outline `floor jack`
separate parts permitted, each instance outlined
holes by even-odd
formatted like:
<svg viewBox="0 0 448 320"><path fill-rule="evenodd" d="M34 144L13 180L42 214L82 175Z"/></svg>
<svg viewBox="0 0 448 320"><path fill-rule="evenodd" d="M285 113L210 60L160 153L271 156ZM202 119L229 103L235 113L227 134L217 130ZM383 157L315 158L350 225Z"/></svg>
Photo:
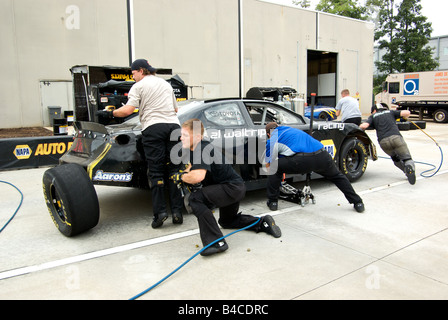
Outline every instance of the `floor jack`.
<svg viewBox="0 0 448 320"><path fill-rule="evenodd" d="M314 205L316 201L312 192L309 184L310 180L310 174L307 174L306 183L302 190L295 188L287 183L284 178L280 187L280 191L279 198L283 200L292 202L300 204L303 207L311 200Z"/></svg>

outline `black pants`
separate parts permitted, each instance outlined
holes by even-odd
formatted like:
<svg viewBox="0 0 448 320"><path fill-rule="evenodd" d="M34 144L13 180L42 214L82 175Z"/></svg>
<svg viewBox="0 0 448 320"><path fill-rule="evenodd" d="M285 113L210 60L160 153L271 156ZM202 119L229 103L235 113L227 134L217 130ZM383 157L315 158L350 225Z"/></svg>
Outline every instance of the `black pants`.
<svg viewBox="0 0 448 320"><path fill-rule="evenodd" d="M170 151L180 140L170 141L171 133L175 130L180 128L178 124L164 123L151 125L142 132L142 138L143 146L148 167L148 180L151 190L153 205L153 213L156 218L158 214L167 212L167 205L165 199L165 186L168 185L171 209L172 212L181 212L183 204L182 196L180 191L174 183L168 178L170 174L177 172L180 167L171 163L170 158Z"/></svg>
<svg viewBox="0 0 448 320"><path fill-rule="evenodd" d="M349 118L343 121L343 123L351 123L355 124L359 126L361 124L362 118L360 117L356 117L352 118Z"/></svg>
<svg viewBox="0 0 448 320"><path fill-rule="evenodd" d="M323 149L313 153L299 153L293 156L278 158L278 165L276 173L270 174L268 177L268 184L267 191L268 199L272 201L278 201L279 189L284 173L289 174L304 174L314 172L321 175L335 184L343 193L348 201L353 204L361 202L363 201L356 193L347 177L338 170L330 154ZM271 168L274 169L273 164L271 164Z"/></svg>
<svg viewBox="0 0 448 320"><path fill-rule="evenodd" d="M224 236L223 235L213 214L212 209L219 208L219 225L226 229L238 229L243 228L257 221L259 218L249 215L244 215L238 212L240 201L245 197L246 188L244 184L219 184L207 186L192 193L189 198L189 203L198 221L201 239L204 246ZM260 227L260 222L249 230L259 231Z"/></svg>

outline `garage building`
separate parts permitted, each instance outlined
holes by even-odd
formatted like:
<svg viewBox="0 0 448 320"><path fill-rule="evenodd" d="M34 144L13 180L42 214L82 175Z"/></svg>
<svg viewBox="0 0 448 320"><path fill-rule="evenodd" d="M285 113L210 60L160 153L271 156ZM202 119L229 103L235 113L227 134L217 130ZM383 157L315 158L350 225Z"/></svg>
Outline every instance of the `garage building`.
<svg viewBox="0 0 448 320"><path fill-rule="evenodd" d="M367 22L259 0L20 0L2 0L0 4L2 49L0 53L1 61L2 114L0 128L8 128L50 125L49 107L60 106L63 111L73 109L72 79L70 68L75 65L110 66L128 66L133 58L146 58L155 67L171 69L173 74L178 74L189 87L189 98L212 98L244 96L251 87L292 87L309 99L311 92L317 93L317 103L334 107L342 89L348 88L354 96L359 91L361 111L368 114L372 101L373 47L373 24Z"/></svg>

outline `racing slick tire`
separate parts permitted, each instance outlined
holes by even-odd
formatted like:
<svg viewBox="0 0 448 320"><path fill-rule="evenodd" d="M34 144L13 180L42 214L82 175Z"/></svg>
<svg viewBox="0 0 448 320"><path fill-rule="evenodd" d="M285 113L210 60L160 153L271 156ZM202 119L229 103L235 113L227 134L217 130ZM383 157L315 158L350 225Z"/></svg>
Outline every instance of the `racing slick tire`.
<svg viewBox="0 0 448 320"><path fill-rule="evenodd" d="M340 153L340 166L339 168L342 173L346 175L349 181L352 182L358 180L364 173L367 167L368 159L368 155L367 150L364 144L358 139L356 137L352 137L343 143Z"/></svg>
<svg viewBox="0 0 448 320"><path fill-rule="evenodd" d="M328 114L329 113L323 112L321 112L318 117L319 120L324 120L322 121L328 120L330 121L331 120Z"/></svg>
<svg viewBox="0 0 448 320"><path fill-rule="evenodd" d="M425 129L426 129L426 121L419 121L418 120L410 122L410 130Z"/></svg>
<svg viewBox="0 0 448 320"><path fill-rule="evenodd" d="M86 231L96 226L99 220L99 204L97 195L93 185L84 168L76 164L65 164L49 169L43 173L43 191L46 203L51 217L54 223L60 232L67 237L71 237Z"/></svg>

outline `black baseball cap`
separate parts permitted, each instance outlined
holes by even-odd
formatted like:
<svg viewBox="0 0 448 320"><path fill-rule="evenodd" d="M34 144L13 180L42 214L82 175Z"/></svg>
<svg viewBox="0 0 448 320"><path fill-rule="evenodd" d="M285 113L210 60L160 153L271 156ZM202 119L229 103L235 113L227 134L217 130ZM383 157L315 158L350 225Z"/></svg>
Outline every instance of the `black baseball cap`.
<svg viewBox="0 0 448 320"><path fill-rule="evenodd" d="M384 109L386 109L387 111L388 107L386 104L382 103L378 103L374 105L371 108L371 112L372 114L375 110L376 111Z"/></svg>
<svg viewBox="0 0 448 320"><path fill-rule="evenodd" d="M151 66L147 60L143 59L136 59L131 65L131 70L139 70L142 68L147 69L150 73L155 72L158 70Z"/></svg>

